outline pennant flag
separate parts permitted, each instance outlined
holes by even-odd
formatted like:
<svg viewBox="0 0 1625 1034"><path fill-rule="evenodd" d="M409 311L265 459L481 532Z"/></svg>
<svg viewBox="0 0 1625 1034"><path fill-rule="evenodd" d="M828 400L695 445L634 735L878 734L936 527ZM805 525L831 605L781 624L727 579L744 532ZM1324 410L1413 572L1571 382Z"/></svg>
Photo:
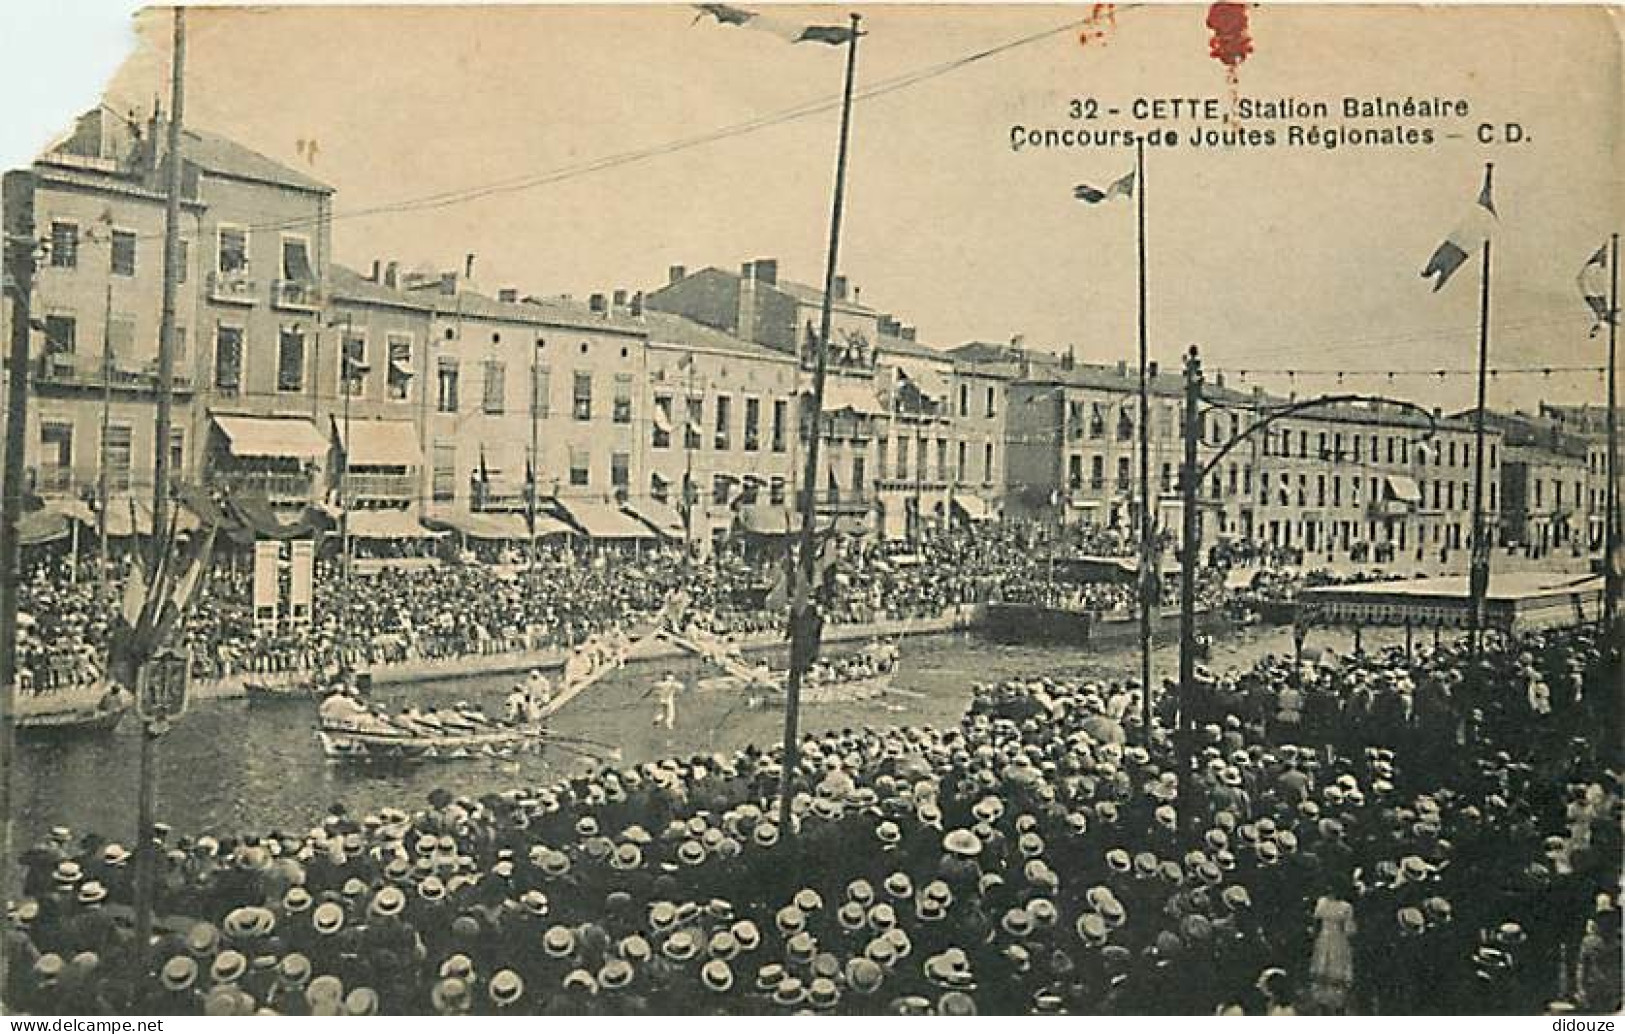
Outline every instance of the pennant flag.
<svg viewBox="0 0 1625 1034"><path fill-rule="evenodd" d="M1131 171L1102 190L1087 184L1080 184L1074 188L1074 199L1090 204L1097 204L1120 197L1132 197L1134 193L1136 173Z"/></svg>
<svg viewBox="0 0 1625 1034"><path fill-rule="evenodd" d="M218 527L211 526L203 542L191 559L184 574L177 579L167 599L162 604L157 625L156 643L160 645L169 642L189 612L210 565Z"/></svg>
<svg viewBox="0 0 1625 1034"><path fill-rule="evenodd" d="M1607 245L1599 246L1580 271L1577 281L1582 297L1593 313L1595 321L1590 333L1594 337L1604 324L1612 323L1617 316L1608 310L1608 266Z"/></svg>
<svg viewBox="0 0 1625 1034"><path fill-rule="evenodd" d="M1437 248L1420 275L1426 280L1438 275L1432 289L1437 293L1470 255L1487 240L1498 216L1492 198L1492 167L1486 166L1484 181L1475 203L1468 214Z"/></svg>
<svg viewBox="0 0 1625 1034"><path fill-rule="evenodd" d="M838 46L850 42L853 30L848 26L812 25L798 20L721 3L703 3L694 5L699 12L695 22L708 15L720 24L755 29L773 34L790 43L815 42Z"/></svg>

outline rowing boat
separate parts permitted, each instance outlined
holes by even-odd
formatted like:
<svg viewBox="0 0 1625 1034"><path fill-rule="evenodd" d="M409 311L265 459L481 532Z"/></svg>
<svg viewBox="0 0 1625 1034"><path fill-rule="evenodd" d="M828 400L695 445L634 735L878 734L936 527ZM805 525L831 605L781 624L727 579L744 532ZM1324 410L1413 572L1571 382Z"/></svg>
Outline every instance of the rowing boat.
<svg viewBox="0 0 1625 1034"><path fill-rule="evenodd" d="M44 738L84 733L107 733L115 729L134 703L129 694L122 691L110 691L104 682L96 682L61 690L19 693L16 699L15 724L18 735L35 738Z"/></svg>

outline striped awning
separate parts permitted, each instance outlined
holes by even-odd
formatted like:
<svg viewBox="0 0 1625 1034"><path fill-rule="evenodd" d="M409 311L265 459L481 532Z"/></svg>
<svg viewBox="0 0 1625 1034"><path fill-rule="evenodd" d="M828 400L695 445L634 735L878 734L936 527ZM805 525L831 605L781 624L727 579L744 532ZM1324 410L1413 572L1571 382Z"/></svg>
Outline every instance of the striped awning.
<svg viewBox="0 0 1625 1034"><path fill-rule="evenodd" d="M656 534L640 521L625 513L617 506L611 503L586 500L560 500L559 504L568 518L588 536L595 539L608 540L648 541L656 538Z"/></svg>
<svg viewBox="0 0 1625 1034"><path fill-rule="evenodd" d="M413 540L438 537L441 533L429 530L420 523L415 515L405 510L391 509L361 510L350 511L344 527L349 536L356 539L387 540Z"/></svg>
<svg viewBox="0 0 1625 1034"><path fill-rule="evenodd" d="M277 457L314 461L325 456L330 445L310 421L298 418L214 415L213 421L224 437L232 455L241 458Z"/></svg>

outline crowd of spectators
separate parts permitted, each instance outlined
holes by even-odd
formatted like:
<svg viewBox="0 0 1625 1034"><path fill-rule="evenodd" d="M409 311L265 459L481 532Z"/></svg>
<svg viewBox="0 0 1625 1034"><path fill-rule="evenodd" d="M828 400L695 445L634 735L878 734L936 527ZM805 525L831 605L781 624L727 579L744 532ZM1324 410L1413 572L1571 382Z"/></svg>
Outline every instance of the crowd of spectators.
<svg viewBox="0 0 1625 1034"><path fill-rule="evenodd" d="M1200 673L1186 704L1198 735L1183 763L1161 720L1148 744L1124 686L1062 676L980 685L958 727L842 728L804 738L786 829L776 820L782 757L775 748L676 758L473 798L434 791L426 802L355 816L336 806L306 828L178 837L158 828L160 929L144 959L130 939L131 851L85 831L60 828L21 854L23 898L7 913L6 1001L21 1012L184 1014L736 1014L827 1013L1518 1014L1619 1009L1621 789L1616 740L1596 729L1618 729L1619 654L1585 629L1492 643L1476 668L1461 644L1356 655L1334 670L1304 670L1272 657L1242 672Z"/></svg>

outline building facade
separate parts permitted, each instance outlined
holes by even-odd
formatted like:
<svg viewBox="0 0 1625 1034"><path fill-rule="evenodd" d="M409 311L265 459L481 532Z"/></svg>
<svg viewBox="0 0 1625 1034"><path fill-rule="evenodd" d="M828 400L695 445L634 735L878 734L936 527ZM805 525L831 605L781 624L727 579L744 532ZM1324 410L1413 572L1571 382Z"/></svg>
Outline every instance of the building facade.
<svg viewBox="0 0 1625 1034"><path fill-rule="evenodd" d="M1510 546L1519 546L1536 556L1558 549L1568 549L1578 552L1587 548L1587 468L1585 459L1562 450L1532 445L1508 446L1501 475L1504 504L1501 525L1503 541Z"/></svg>

